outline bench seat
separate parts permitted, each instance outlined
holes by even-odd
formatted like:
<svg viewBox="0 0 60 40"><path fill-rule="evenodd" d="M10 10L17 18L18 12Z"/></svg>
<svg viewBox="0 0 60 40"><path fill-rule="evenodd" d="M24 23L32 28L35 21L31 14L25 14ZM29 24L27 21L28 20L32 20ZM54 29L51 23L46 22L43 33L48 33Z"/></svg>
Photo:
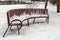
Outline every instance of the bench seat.
<svg viewBox="0 0 60 40"><path fill-rule="evenodd" d="M39 15L37 14L34 14L30 15L21 15L19 16L15 15L9 19L12 20L10 22L15 19L18 19L22 21L26 19L37 18L45 18L46 17L47 19L48 15L47 14L43 14ZM17 23L18 23L18 22L17 21Z"/></svg>

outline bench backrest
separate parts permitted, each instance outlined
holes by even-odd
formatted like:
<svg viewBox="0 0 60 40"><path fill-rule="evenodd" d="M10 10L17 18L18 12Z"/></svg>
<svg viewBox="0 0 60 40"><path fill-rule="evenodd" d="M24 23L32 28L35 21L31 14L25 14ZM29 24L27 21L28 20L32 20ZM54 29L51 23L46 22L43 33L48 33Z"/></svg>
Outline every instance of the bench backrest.
<svg viewBox="0 0 60 40"><path fill-rule="evenodd" d="M7 20L9 25L10 23L10 18L14 15L15 15L19 16L25 12L25 14L29 14L30 15L34 13L35 15L35 13L40 14L48 14L48 9L12 9L14 10L9 10L7 13Z"/></svg>

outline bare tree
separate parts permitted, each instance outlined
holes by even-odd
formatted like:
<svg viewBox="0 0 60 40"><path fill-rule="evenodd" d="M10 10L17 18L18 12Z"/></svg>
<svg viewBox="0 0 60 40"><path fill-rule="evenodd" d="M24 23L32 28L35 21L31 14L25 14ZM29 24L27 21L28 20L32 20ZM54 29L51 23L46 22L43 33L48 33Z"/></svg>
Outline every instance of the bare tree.
<svg viewBox="0 0 60 40"><path fill-rule="evenodd" d="M59 0L57 0L57 12L59 12Z"/></svg>
<svg viewBox="0 0 60 40"><path fill-rule="evenodd" d="M45 6L45 10L47 7L48 0L44 0L46 1Z"/></svg>

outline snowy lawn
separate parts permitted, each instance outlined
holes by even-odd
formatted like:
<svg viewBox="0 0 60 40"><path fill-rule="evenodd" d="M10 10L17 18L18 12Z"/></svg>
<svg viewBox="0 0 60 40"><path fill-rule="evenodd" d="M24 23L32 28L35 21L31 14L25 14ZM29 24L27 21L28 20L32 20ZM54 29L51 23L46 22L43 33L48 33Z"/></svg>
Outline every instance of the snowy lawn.
<svg viewBox="0 0 60 40"><path fill-rule="evenodd" d="M0 8L0 40L60 40L60 16L57 12L56 14L56 5L54 5L48 4L48 8L47 6L48 10L49 16L49 24L45 23L33 24L28 27L29 26L23 26L21 30L20 31L20 35L17 34L17 30L15 28L15 31L10 31L9 29L5 37L3 38L2 36L5 31L7 27L7 19L6 14L8 10L13 9L17 9L22 7L23 8L27 6L25 5L21 5L17 4L19 5L1 5ZM39 6L38 5L38 7L39 7ZM42 7L42 6L41 5L41 7Z"/></svg>

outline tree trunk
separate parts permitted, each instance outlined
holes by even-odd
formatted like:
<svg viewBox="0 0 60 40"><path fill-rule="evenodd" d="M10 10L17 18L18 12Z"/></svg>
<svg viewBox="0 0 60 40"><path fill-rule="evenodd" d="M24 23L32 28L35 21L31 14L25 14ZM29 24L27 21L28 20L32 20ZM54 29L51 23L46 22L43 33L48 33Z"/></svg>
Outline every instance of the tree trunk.
<svg viewBox="0 0 60 40"><path fill-rule="evenodd" d="M45 7L46 10L47 6L48 0L46 0Z"/></svg>
<svg viewBox="0 0 60 40"><path fill-rule="evenodd" d="M59 11L59 0L57 0L57 14Z"/></svg>

